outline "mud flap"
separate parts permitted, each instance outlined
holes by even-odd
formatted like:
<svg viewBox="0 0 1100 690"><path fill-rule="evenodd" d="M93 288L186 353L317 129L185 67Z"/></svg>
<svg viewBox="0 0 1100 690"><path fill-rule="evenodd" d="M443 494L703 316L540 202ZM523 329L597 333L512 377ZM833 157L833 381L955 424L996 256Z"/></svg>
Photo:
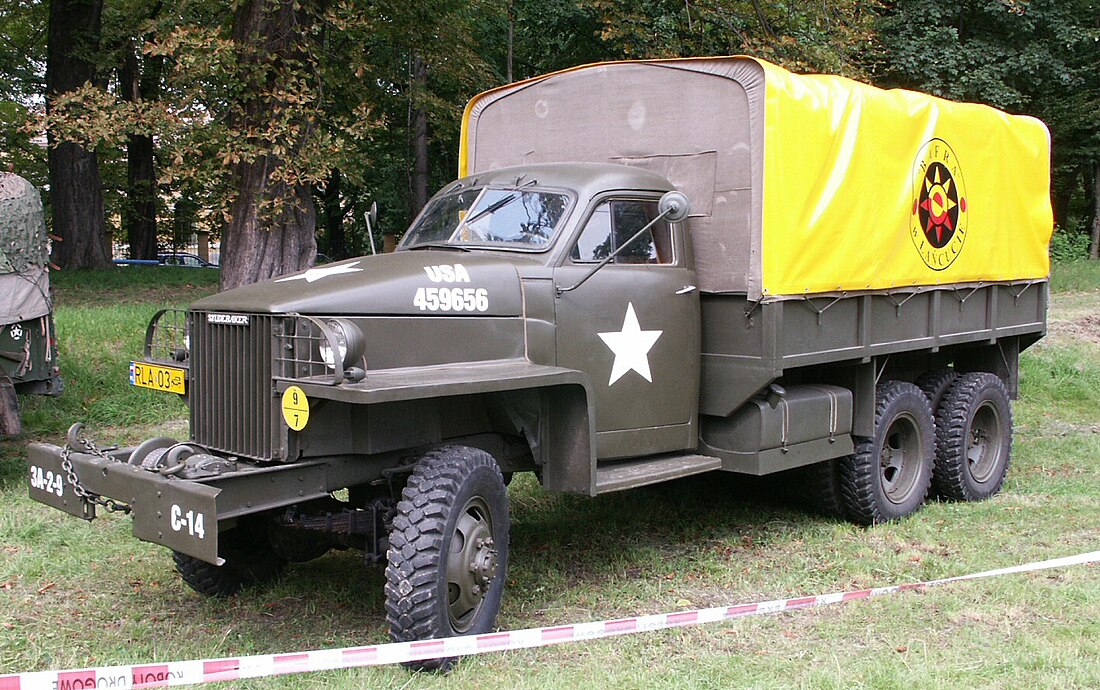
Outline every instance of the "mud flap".
<svg viewBox="0 0 1100 690"><path fill-rule="evenodd" d="M218 525L217 498L221 489L148 471L125 462L128 452L115 453L112 460L75 452L70 457L77 477L87 491L127 503L132 507L133 535L139 539L158 544L210 563L221 564L218 555ZM76 494L62 466L62 449L58 446L37 443L28 445L29 495L33 499L74 516L89 520L95 518L95 507Z"/></svg>

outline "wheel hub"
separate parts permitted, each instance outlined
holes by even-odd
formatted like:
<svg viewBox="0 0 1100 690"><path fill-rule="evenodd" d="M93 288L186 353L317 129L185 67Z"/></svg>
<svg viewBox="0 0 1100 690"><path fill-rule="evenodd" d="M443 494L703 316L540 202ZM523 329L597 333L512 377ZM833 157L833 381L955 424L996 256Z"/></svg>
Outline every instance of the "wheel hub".
<svg viewBox="0 0 1100 690"><path fill-rule="evenodd" d="M979 407L974 416L972 423L965 453L970 472L976 482L985 482L990 479L998 465L998 459L1002 452L1001 446L1000 421L996 408L987 402Z"/></svg>
<svg viewBox="0 0 1100 690"><path fill-rule="evenodd" d="M477 550L473 559L470 563L469 567L477 586L483 590L487 590L488 586L497 572L498 562L498 554L493 544L493 540L490 538L478 539L476 544Z"/></svg>
<svg viewBox="0 0 1100 690"><path fill-rule="evenodd" d="M499 570L499 555L492 537L492 525L488 508L480 497L475 497L465 507L456 524L446 570L447 574L448 606L451 625L456 632L461 633L469 629Z"/></svg>
<svg viewBox="0 0 1100 690"><path fill-rule="evenodd" d="M893 420L887 430L880 453L880 467L882 488L886 498L894 503L899 504L909 499L919 475L919 460L922 454L921 441L915 420L909 414L902 414Z"/></svg>

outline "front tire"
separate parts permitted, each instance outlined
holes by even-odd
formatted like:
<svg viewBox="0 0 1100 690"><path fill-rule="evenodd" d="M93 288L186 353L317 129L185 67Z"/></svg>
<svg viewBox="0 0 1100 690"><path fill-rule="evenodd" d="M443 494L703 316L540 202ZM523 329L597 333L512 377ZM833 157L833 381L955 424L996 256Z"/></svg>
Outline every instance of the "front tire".
<svg viewBox="0 0 1100 690"><path fill-rule="evenodd" d="M389 537L386 573L386 611L392 640L398 642L483 633L491 631L500 607L508 561L509 525L507 492L498 465L487 452L466 447L450 446L433 450L419 460L402 493ZM448 670L456 661L455 657L412 662L407 666L419 670Z"/></svg>
<svg viewBox="0 0 1100 690"><path fill-rule="evenodd" d="M225 560L222 566L218 566L173 550L173 558L177 571L186 584L198 593L213 597L225 597L234 595L245 587L267 583L277 579L286 567L287 561L275 553L266 537L266 533L255 525L242 524L218 535L219 556Z"/></svg>
<svg viewBox="0 0 1100 690"><path fill-rule="evenodd" d="M1012 417L1008 393L1000 378L990 373L977 372L961 375L945 394L936 412L937 434L937 448L934 477L935 489L946 499L976 501L992 497L1000 490L1009 467L1012 432Z"/></svg>
<svg viewBox="0 0 1100 690"><path fill-rule="evenodd" d="M931 484L934 459L934 424L932 412L925 394L916 385L906 382L890 381L880 383L876 389L874 437L868 438L856 437L855 452L840 461L841 485L847 517L858 524L871 525L898 519L913 513L921 507Z"/></svg>
<svg viewBox="0 0 1100 690"><path fill-rule="evenodd" d="M844 516L844 508L841 478L837 459L831 459L800 468L796 470L800 485L800 491L804 503L809 510L825 517L836 518Z"/></svg>

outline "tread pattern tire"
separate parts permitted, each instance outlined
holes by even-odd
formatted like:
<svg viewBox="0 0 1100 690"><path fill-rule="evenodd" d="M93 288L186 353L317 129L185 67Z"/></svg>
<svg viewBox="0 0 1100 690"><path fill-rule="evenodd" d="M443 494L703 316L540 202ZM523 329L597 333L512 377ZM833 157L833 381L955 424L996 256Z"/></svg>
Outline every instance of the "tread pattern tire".
<svg viewBox="0 0 1100 690"><path fill-rule="evenodd" d="M1007 473L1010 461L1013 422L1008 392L1002 380L994 374L982 372L961 374L944 396L936 411L937 445L933 485L940 495L951 500L974 501L987 499L999 492Z"/></svg>
<svg viewBox="0 0 1100 690"><path fill-rule="evenodd" d="M937 409L945 393L958 376L954 369L944 367L926 372L917 378L915 384L927 397L933 412Z"/></svg>
<svg viewBox="0 0 1100 690"><path fill-rule="evenodd" d="M924 393L912 383L887 380L876 387L875 430L873 438L855 437L855 452L839 461L841 490L847 518L860 525L872 525L899 519L921 508L931 484L934 461L934 424L932 411ZM897 466L891 458L896 455L900 460Z"/></svg>
<svg viewBox="0 0 1100 690"><path fill-rule="evenodd" d="M402 493L389 537L386 573L386 615L391 637L396 642L420 640L466 634L481 634L492 630L500 605L507 572L509 525L507 493L499 467L491 455L481 450L458 446L446 446L430 451L419 460ZM458 626L454 618L448 579L454 572L448 569L456 547L469 554L459 543L464 537L459 526L461 520L469 520L468 511L471 504L489 515L479 523L483 535L491 531L491 549L479 549L473 560L488 559L494 561L486 570L489 580L481 595L475 593L476 605ZM447 658L412 662L405 666L416 670L448 671L458 659Z"/></svg>
<svg viewBox="0 0 1100 690"><path fill-rule="evenodd" d="M809 510L826 517L836 518L844 516L844 503L841 487L841 482L837 458L813 464L799 469L800 491L803 502Z"/></svg>
<svg viewBox="0 0 1100 690"><path fill-rule="evenodd" d="M257 538L257 534L265 533L243 525L219 534L219 556L225 560L224 565L218 566L179 552L172 551L176 569L185 583L198 593L213 597L226 597L234 595L245 587L269 583L279 577L288 562L273 552L265 538Z"/></svg>

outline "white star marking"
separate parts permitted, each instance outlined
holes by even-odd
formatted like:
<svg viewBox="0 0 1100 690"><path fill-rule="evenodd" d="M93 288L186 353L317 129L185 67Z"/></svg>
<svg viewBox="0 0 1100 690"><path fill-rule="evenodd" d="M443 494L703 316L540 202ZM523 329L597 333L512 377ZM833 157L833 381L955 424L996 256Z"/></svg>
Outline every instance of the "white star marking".
<svg viewBox="0 0 1100 690"><path fill-rule="evenodd" d="M611 386L629 371L635 371L648 381L653 382L647 354L662 334L662 330L645 331L641 330L632 302L628 304L621 332L597 333L614 354L615 358L608 385Z"/></svg>
<svg viewBox="0 0 1100 690"><path fill-rule="evenodd" d="M296 275L278 279L274 282L285 282L304 279L308 284L329 276L358 272L365 270L357 267L359 263L358 261L354 263L334 265L321 268L311 268L302 273Z"/></svg>

